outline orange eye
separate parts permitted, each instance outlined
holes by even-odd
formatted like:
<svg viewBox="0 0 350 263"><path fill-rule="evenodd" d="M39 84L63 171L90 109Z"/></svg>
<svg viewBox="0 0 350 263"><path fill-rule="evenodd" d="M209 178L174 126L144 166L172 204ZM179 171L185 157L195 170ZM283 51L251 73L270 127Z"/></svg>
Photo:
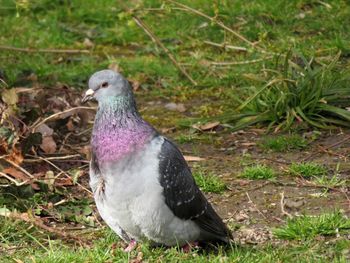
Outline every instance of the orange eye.
<svg viewBox="0 0 350 263"><path fill-rule="evenodd" d="M101 87L105 88L108 87L108 82L103 82L105 83L102 83Z"/></svg>

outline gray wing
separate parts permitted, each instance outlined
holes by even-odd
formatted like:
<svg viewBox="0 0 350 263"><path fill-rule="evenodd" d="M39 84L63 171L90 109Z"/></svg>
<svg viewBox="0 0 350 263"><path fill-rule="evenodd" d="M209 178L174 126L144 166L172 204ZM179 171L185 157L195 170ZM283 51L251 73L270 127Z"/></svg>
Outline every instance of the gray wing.
<svg viewBox="0 0 350 263"><path fill-rule="evenodd" d="M159 177L160 183L164 190L165 201L167 205L177 217L187 220L193 220L201 229L204 234L201 241L221 241L228 242L232 235L231 233L200 190L196 184L189 168L182 154L174 144L165 138L159 155L160 161L159 165L160 179Z"/></svg>

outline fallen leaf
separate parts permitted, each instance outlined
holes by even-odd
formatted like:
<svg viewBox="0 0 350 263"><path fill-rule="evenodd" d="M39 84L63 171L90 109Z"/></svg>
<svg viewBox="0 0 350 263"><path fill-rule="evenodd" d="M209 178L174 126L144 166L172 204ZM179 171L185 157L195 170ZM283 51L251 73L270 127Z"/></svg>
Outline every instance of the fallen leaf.
<svg viewBox="0 0 350 263"><path fill-rule="evenodd" d="M29 179L28 176L23 173L23 172L12 167L4 168L2 172L7 174L18 180L25 181ZM38 190L41 188L35 183L29 183L34 190Z"/></svg>
<svg viewBox="0 0 350 263"><path fill-rule="evenodd" d="M183 105L185 104L179 103L177 104L172 102L170 103L168 103L164 105L165 108L172 111L185 112L186 110L185 106Z"/></svg>
<svg viewBox="0 0 350 263"><path fill-rule="evenodd" d="M185 160L189 162L193 161L192 162L204 161L205 159L200 157L194 156L184 155Z"/></svg>
<svg viewBox="0 0 350 263"><path fill-rule="evenodd" d="M16 179L20 179L20 180L24 181L29 179L24 173L12 167L4 168L2 172L11 176Z"/></svg>
<svg viewBox="0 0 350 263"><path fill-rule="evenodd" d="M91 158L91 147L90 145L86 145L82 147L77 151L80 153L84 155L87 160L90 160Z"/></svg>
<svg viewBox="0 0 350 263"><path fill-rule="evenodd" d="M5 207L1 207L0 210L0 216L8 217L6 216L12 212L7 208Z"/></svg>
<svg viewBox="0 0 350 263"><path fill-rule="evenodd" d="M290 199L286 199L285 202L285 206L289 208L299 208L305 204L305 201L303 200L294 201Z"/></svg>
<svg viewBox="0 0 350 263"><path fill-rule="evenodd" d="M2 91L2 98L3 102L4 102L9 105L15 105L18 101L18 96L15 89L6 89Z"/></svg>
<svg viewBox="0 0 350 263"><path fill-rule="evenodd" d="M202 131L206 131L211 130L215 128L220 125L220 122L216 121L217 122L212 122L201 125L196 125L196 124L192 126L194 128Z"/></svg>
<svg viewBox="0 0 350 263"><path fill-rule="evenodd" d="M21 164L22 163L24 158L21 151L14 147L13 147L11 151L10 150L10 155L5 158L17 164Z"/></svg>
<svg viewBox="0 0 350 263"><path fill-rule="evenodd" d="M44 136L42 140L42 145L41 143L40 147L45 153L50 154L55 153L57 148L57 146L55 142L52 137L53 136Z"/></svg>
<svg viewBox="0 0 350 263"><path fill-rule="evenodd" d="M94 47L94 43L88 38L85 38L83 42L83 45L87 48L93 48Z"/></svg>
<svg viewBox="0 0 350 263"><path fill-rule="evenodd" d="M66 126L69 132L70 131L74 131L75 129L75 125L74 127L73 121L74 120L70 119L69 120L66 125Z"/></svg>
<svg viewBox="0 0 350 263"><path fill-rule="evenodd" d="M53 132L53 129L49 127L49 126L44 123L40 125L35 129L35 132L37 132L41 133L43 137L48 136L52 136Z"/></svg>

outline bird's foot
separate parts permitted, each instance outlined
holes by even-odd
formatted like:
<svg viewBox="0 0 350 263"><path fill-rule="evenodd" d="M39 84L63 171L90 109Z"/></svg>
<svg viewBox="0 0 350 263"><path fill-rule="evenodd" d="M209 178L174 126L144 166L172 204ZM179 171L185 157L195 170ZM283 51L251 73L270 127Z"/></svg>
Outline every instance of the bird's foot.
<svg viewBox="0 0 350 263"><path fill-rule="evenodd" d="M188 243L182 246L182 249L184 253L190 253L193 248L198 248L199 246L199 242L195 241L194 242Z"/></svg>
<svg viewBox="0 0 350 263"><path fill-rule="evenodd" d="M128 245L124 250L124 252L130 252L135 249L135 248L137 244L136 240L132 239Z"/></svg>

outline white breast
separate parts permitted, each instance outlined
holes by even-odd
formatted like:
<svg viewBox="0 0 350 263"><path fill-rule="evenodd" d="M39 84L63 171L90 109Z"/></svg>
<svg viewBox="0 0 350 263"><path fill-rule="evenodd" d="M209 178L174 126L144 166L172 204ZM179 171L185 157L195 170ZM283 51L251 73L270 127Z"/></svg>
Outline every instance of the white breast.
<svg viewBox="0 0 350 263"><path fill-rule="evenodd" d="M143 240L147 239L154 242L171 246L176 244L182 245L188 242L196 240L199 236L200 231L198 226L191 220L183 220L175 216L165 203L163 193L162 187L159 182L159 168L158 158L164 139L159 136L154 139L148 144L144 150L140 151L132 157L116 164L110 164L100 168L104 183L104 191L98 191L98 187L100 179L90 171L91 186L94 191L96 204L101 216L106 222L120 237L121 228L131 237L137 240Z"/></svg>

